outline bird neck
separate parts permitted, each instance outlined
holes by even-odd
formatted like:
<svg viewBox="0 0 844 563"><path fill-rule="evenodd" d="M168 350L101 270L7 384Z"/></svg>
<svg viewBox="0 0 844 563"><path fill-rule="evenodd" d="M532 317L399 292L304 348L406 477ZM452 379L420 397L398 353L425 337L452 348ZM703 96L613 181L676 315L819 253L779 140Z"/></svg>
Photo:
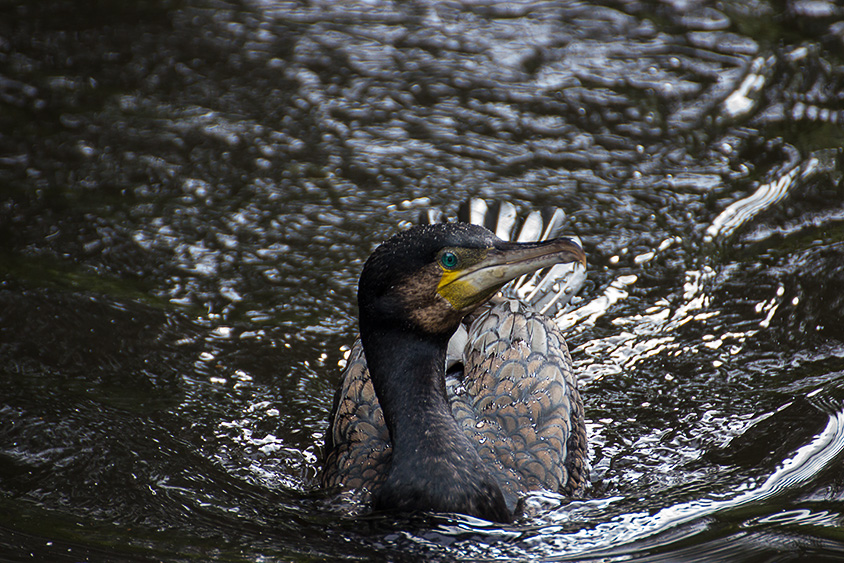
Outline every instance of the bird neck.
<svg viewBox="0 0 844 563"><path fill-rule="evenodd" d="M428 336L394 326L390 329L369 329L362 323L361 332L367 364L376 394L383 411L392 442L392 453L390 467L387 477L372 499L376 509L431 510L438 512L458 512L507 523L512 518L499 485L486 468L476 449L459 427L452 414L445 387L445 360L448 337Z"/></svg>
<svg viewBox="0 0 844 563"><path fill-rule="evenodd" d="M431 337L395 328L387 330L372 330L362 333L365 355L374 387L384 414L394 448L401 448L404 442L412 441L425 433L425 424L436 420L447 423L450 418L456 432L457 427L450 410L446 393L444 373L447 339Z"/></svg>

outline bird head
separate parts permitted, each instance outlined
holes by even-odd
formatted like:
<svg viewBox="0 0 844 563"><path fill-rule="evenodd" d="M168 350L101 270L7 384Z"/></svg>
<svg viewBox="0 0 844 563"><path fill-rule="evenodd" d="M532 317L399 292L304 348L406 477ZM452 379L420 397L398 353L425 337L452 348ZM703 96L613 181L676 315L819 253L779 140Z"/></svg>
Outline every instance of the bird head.
<svg viewBox="0 0 844 563"><path fill-rule="evenodd" d="M520 276L558 263L577 262L585 264L585 254L581 247L569 239L561 238L546 241L519 243L501 240L484 227L463 223L445 223L414 227L396 235L379 246L365 263L359 284L358 299L362 328L391 328L399 326L420 333L450 337L457 328L462 318L482 305L508 282Z"/></svg>

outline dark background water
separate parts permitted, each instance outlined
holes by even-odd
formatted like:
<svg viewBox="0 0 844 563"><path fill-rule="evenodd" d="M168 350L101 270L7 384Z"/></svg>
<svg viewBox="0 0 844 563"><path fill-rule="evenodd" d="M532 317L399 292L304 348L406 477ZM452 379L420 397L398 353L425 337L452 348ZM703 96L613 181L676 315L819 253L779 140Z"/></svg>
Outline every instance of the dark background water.
<svg viewBox="0 0 844 563"><path fill-rule="evenodd" d="M844 8L825 0L529 2L327 2L188 0L0 2L0 560L385 560L523 559L772 560L844 558L844 191L841 166L844 135ZM590 261L588 282L560 323L566 330L586 402L593 481L585 499L574 503L552 494L531 497L533 515L506 529L459 517L349 517L314 486L319 450L344 347L355 337L355 277L372 248L430 205L451 213L466 196L513 202L522 213L549 204L568 212L567 231L582 237Z"/></svg>

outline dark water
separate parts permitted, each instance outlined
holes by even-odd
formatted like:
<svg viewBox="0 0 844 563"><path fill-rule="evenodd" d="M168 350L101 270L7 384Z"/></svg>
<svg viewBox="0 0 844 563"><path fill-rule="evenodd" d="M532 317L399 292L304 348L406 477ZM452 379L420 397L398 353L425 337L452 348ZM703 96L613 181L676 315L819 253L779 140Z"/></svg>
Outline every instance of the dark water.
<svg viewBox="0 0 844 563"><path fill-rule="evenodd" d="M7 2L0 2L0 560L25 560L527 560L772 561L844 558L844 188L844 8L830 0L527 2L326 2L189 0ZM573 308L562 317L586 398L593 482L584 500L573 502L548 493L527 499L533 515L506 529L455 516L349 518L313 486L322 435L343 351L355 333L354 286L362 262L375 245L430 205L451 213L468 196L511 201L523 212L553 204L568 212L568 231L582 238L590 260L589 278Z"/></svg>

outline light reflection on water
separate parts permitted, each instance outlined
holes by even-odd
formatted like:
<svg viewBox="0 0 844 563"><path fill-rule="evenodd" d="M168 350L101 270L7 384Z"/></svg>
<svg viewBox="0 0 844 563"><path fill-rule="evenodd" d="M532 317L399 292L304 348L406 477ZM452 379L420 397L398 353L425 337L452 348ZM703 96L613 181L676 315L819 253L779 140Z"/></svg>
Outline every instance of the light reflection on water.
<svg viewBox="0 0 844 563"><path fill-rule="evenodd" d="M707 229L704 241L712 242L720 238L725 239L764 210L784 199L792 188L800 185L796 180L804 181L817 172L819 165L818 158L811 158L807 161L802 163L790 163L792 167L772 181L761 185L752 195L734 202L718 215Z"/></svg>
<svg viewBox="0 0 844 563"><path fill-rule="evenodd" d="M525 501L529 511L535 515L531 528L515 536L509 534L512 545L505 550L506 557L518 557L515 545L525 550L520 556L540 556L560 560L598 557L623 560L628 556L640 553L645 547L680 545L693 542L696 536L717 534L717 524L740 514L749 506L778 506L783 496L792 496L817 475L841 460L844 449L844 409L829 412L826 426L807 443L781 462L775 471L766 478L744 482L728 490L720 490L710 498L702 498L665 507L656 512L624 510L620 515L614 505L624 504L624 497L619 496L571 502L547 493L532 495ZM838 512L816 512L809 509L780 511L750 520L746 525L750 528L768 525L795 524L807 526L839 527L844 515ZM507 532L498 529L486 530L483 524L467 518L463 525L441 525L435 531L457 537L471 532L507 537ZM597 513L601 515L601 523L593 527L582 524L594 518ZM471 552L469 544L465 546L457 542L456 551L465 555ZM705 557L714 557L713 552L703 552ZM619 514L607 519L608 514Z"/></svg>
<svg viewBox="0 0 844 563"><path fill-rule="evenodd" d="M54 561L60 545L78 559L119 559L125 544L159 559L367 559L376 549L388 559L633 557L697 560L740 557L811 544L840 555L830 530L842 522L840 377L844 369L841 132L840 8L831 2L732 2L714 7L649 1L578 3L380 3L192 0L180 3L100 4L102 27L58 1L39 13L27 4L0 8L0 105L0 239L0 384L0 505L0 547ZM548 492L527 498L525 519L505 529L462 517L437 517L420 527L386 516L347 517L312 487L343 346L355 338L354 287L362 262L375 245L431 206L452 214L461 200L478 194L521 214L552 204L567 211L566 231L583 239L590 265L585 287L556 318L568 337L586 403L593 481L587 497L573 502Z"/></svg>
<svg viewBox="0 0 844 563"><path fill-rule="evenodd" d="M774 502L778 495L791 494L835 462L839 462L844 445L844 409L830 413L826 428L809 443L799 449L759 486L739 487L738 495L726 500L700 499L667 507L652 515L647 512L626 514L613 521L601 524L598 530L582 530L568 537L562 537L555 533L538 535L536 541L544 547L555 546L561 554L575 548L582 554L597 555L607 552L617 554L627 551L624 546L664 532L690 522L698 521L719 512L741 509L744 505ZM685 532L690 535L699 533L703 530L694 528ZM685 538L673 536L670 541L680 541Z"/></svg>

